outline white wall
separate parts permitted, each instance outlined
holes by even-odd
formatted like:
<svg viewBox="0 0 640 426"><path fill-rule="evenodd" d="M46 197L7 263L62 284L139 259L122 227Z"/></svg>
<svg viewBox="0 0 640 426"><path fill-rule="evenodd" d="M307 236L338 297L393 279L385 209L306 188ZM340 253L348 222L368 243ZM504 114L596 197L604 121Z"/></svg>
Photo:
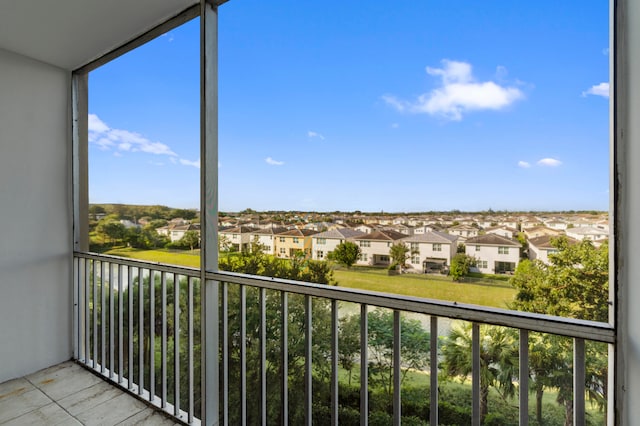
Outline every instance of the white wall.
<svg viewBox="0 0 640 426"><path fill-rule="evenodd" d="M69 206L70 137L68 112L70 87L68 72L0 49L0 331L0 382L23 375L71 358L72 354L71 333L71 212Z"/></svg>

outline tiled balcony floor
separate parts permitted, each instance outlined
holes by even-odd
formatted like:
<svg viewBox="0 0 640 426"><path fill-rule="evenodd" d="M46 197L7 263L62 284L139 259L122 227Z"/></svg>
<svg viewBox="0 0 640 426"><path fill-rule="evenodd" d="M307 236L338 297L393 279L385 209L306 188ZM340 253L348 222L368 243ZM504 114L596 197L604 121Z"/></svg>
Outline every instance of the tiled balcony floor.
<svg viewBox="0 0 640 426"><path fill-rule="evenodd" d="M0 384L0 425L153 425L170 425L179 424L130 395L72 362L64 362L24 377L8 381Z"/></svg>

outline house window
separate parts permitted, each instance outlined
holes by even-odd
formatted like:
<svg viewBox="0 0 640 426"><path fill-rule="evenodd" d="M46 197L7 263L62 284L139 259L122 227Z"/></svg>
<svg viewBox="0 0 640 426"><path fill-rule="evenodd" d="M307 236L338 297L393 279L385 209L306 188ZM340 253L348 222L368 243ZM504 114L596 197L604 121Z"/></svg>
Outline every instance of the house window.
<svg viewBox="0 0 640 426"><path fill-rule="evenodd" d="M414 264L418 264L420 263L420 259L419 255L415 255L411 256L411 263Z"/></svg>
<svg viewBox="0 0 640 426"><path fill-rule="evenodd" d="M499 247L498 250L498 254L509 254L509 248L507 247Z"/></svg>
<svg viewBox="0 0 640 426"><path fill-rule="evenodd" d="M320 250L319 249L316 253L317 260L318 259L324 259L324 251Z"/></svg>
<svg viewBox="0 0 640 426"><path fill-rule="evenodd" d="M279 241L282 243L286 242L285 241L285 237L279 237Z"/></svg>
<svg viewBox="0 0 640 426"><path fill-rule="evenodd" d="M279 252L280 252L281 255L285 255L286 253L286 249L284 248L280 248Z"/></svg>
<svg viewBox="0 0 640 426"><path fill-rule="evenodd" d="M442 251L442 244L440 243L434 243L433 246L433 251Z"/></svg>
<svg viewBox="0 0 640 426"><path fill-rule="evenodd" d="M324 238L318 238L317 240L317 244L320 245L325 245L326 243L326 239Z"/></svg>
<svg viewBox="0 0 640 426"><path fill-rule="evenodd" d="M414 252L419 250L419 243L411 243L411 251L415 251Z"/></svg>
<svg viewBox="0 0 640 426"><path fill-rule="evenodd" d="M236 240L238 238L238 234L232 234L232 239Z"/></svg>
<svg viewBox="0 0 640 426"><path fill-rule="evenodd" d="M299 243L299 239L298 237L294 237L293 239L293 243Z"/></svg>
<svg viewBox="0 0 640 426"><path fill-rule="evenodd" d="M477 268L482 269L487 269L488 265L487 261L485 260L478 260L476 263Z"/></svg>
<svg viewBox="0 0 640 426"><path fill-rule="evenodd" d="M360 246L361 247L370 247L370 241L361 241L359 242Z"/></svg>
<svg viewBox="0 0 640 426"><path fill-rule="evenodd" d="M265 251L269 253L270 253L272 249L271 250L271 246L265 246Z"/></svg>
<svg viewBox="0 0 640 426"><path fill-rule="evenodd" d="M480 251L481 247L479 246L475 246L475 251Z"/></svg>

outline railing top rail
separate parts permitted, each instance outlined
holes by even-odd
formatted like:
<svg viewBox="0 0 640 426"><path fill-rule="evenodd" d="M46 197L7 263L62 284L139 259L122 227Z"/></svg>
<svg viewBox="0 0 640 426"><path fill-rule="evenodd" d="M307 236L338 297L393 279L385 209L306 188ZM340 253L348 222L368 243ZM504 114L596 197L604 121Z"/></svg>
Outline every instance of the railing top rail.
<svg viewBox="0 0 640 426"><path fill-rule="evenodd" d="M156 271L179 274L180 275L194 277L200 277L200 269L197 268L173 265L156 262L126 258L118 256L108 255L95 253L74 251L74 257L82 258L113 263L137 268L150 269L150 268Z"/></svg>
<svg viewBox="0 0 640 426"><path fill-rule="evenodd" d="M207 271L206 278L210 280L239 284L353 303L362 304L441 317L547 333L608 343L615 343L615 330L610 324L562 317L460 303L370 291L302 282L270 277L256 276L224 271ZM151 268L155 270L200 278L200 269L131 259L116 256L83 252L74 252L76 257L109 262L140 268Z"/></svg>
<svg viewBox="0 0 640 426"><path fill-rule="evenodd" d="M277 278L249 275L224 271L207 271L206 278L211 280L238 284L330 299L391 309L494 325L547 333L608 343L614 343L615 335L613 327L606 323L569 318L460 303L355 289L302 282Z"/></svg>

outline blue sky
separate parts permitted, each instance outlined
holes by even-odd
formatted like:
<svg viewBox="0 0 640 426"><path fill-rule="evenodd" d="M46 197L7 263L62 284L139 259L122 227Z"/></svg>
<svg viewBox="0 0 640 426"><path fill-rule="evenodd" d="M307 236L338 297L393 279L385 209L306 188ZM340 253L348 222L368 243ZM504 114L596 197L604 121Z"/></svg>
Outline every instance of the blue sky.
<svg viewBox="0 0 640 426"><path fill-rule="evenodd" d="M363 2L348 0L333 5L322 2L233 0L220 7L219 108L220 210L408 211L449 210L608 210L609 164L609 102L608 2L599 0L580 2L449 1ZM197 19L90 73L90 201L199 207L199 24Z"/></svg>

